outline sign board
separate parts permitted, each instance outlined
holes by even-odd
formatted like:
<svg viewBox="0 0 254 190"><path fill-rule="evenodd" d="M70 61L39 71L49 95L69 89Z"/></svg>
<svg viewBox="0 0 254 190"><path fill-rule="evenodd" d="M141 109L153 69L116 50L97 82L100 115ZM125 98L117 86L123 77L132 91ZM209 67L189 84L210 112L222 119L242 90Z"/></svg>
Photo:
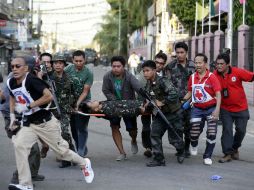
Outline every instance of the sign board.
<svg viewBox="0 0 254 190"><path fill-rule="evenodd" d="M0 33L5 35L9 36L13 34L14 35L18 34L17 33L18 24L16 22L10 21L5 21L6 25L5 23L5 26L0 26ZM2 24L4 25L3 22Z"/></svg>
<svg viewBox="0 0 254 190"><path fill-rule="evenodd" d="M18 34L17 38L19 42L26 42L28 37L27 36L27 19L22 19L20 23L19 21L18 28Z"/></svg>
<svg viewBox="0 0 254 190"><path fill-rule="evenodd" d="M0 20L0 27L5 27L6 25L6 20Z"/></svg>

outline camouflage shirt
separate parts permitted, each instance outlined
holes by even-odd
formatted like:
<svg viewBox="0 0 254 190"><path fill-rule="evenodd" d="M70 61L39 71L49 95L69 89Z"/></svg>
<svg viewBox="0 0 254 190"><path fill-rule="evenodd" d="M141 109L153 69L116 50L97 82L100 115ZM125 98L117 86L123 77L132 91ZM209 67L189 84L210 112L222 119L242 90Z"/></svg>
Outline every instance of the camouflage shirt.
<svg viewBox="0 0 254 190"><path fill-rule="evenodd" d="M52 79L55 83L56 88L56 92L55 92L60 109L62 114L69 114L71 110L71 108L75 101L73 94L73 88L72 83L70 79L66 73L64 72L61 79L58 77L55 72L52 75Z"/></svg>
<svg viewBox="0 0 254 190"><path fill-rule="evenodd" d="M115 100L111 101L101 101L100 104L102 105L101 112L108 116L116 116L120 117L124 116L131 117L136 116L140 114L140 108L143 104L143 101L135 100Z"/></svg>
<svg viewBox="0 0 254 190"><path fill-rule="evenodd" d="M149 81L146 83L145 90L149 93L152 98L160 101L165 105L161 107L162 112L168 113L166 112L172 113L176 111L180 108L179 98L177 90L173 84L169 79L165 77L161 77L157 75L156 76L155 81L151 82L152 81Z"/></svg>
<svg viewBox="0 0 254 190"><path fill-rule="evenodd" d="M187 88L188 81L191 74L195 72L195 66L193 61L189 60L187 60L187 62L186 67L184 67L180 64L179 64L177 60L173 60L172 62L168 64L165 68L165 74L172 82L178 90L180 100L181 99L187 94L188 91Z"/></svg>

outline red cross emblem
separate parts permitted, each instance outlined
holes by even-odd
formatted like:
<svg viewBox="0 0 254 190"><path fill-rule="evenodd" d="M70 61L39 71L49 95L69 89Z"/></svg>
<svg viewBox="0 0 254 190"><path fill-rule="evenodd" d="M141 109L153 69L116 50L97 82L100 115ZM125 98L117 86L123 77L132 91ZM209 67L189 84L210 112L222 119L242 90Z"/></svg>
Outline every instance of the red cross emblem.
<svg viewBox="0 0 254 190"><path fill-rule="evenodd" d="M203 99L203 95L199 89L198 88L195 92L195 96L198 100L202 100Z"/></svg>
<svg viewBox="0 0 254 190"><path fill-rule="evenodd" d="M18 99L18 103L25 104L26 104L25 98L24 100L22 96L18 96L17 99Z"/></svg>

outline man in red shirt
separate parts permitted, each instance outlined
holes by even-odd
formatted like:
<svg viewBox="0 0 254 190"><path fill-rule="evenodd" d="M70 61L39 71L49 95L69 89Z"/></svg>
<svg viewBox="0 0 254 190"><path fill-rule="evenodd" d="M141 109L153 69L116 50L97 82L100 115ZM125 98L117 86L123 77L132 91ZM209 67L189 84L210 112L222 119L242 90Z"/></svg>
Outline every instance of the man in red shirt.
<svg viewBox="0 0 254 190"><path fill-rule="evenodd" d="M219 116L220 107L221 99L221 88L218 80L214 74L208 71L207 66L207 59L206 55L202 54L197 54L195 58L195 66L196 72L189 77L188 86L188 92L183 99L187 100L192 96L192 104L193 106L191 110L191 121L190 119L191 127L190 131L191 139L191 144L190 151L191 155L197 155L198 147L198 143L199 137L202 131L204 126L204 122L207 121L207 133L206 148L204 154L203 153L204 164L211 165L212 163L211 157L215 146L217 130L217 123Z"/></svg>
<svg viewBox="0 0 254 190"><path fill-rule="evenodd" d="M218 161L221 163L228 162L233 159L238 160L239 158L239 152L238 150L244 138L246 131L247 123L249 118L249 114L247 101L242 82L249 82L253 81L254 77L254 73L248 71L243 69L230 66L230 57L228 53L223 53L217 56L216 63L216 70L214 73L217 77L222 87L222 99L220 115L223 126L221 141L223 153L226 155ZM235 133L233 136L233 122L235 125Z"/></svg>

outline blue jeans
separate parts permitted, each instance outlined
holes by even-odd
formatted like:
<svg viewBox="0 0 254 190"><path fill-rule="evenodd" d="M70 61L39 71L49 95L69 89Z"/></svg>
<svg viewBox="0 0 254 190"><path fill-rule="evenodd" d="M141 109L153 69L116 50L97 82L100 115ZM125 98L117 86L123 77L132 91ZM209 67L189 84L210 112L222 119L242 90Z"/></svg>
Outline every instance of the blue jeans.
<svg viewBox="0 0 254 190"><path fill-rule="evenodd" d="M88 125L90 117L91 116L85 116L77 114L73 114L72 116L71 114L71 119L70 121L73 138L75 142L78 154L83 157L87 154L88 150L87 146L88 132Z"/></svg>
<svg viewBox="0 0 254 190"><path fill-rule="evenodd" d="M197 147L200 134L202 133L205 123L206 120L207 122L207 126L206 139L207 137L206 144L206 148L204 153L203 156L204 160L206 158L211 158L215 145L216 140L217 128L217 124L218 122L210 118L210 117L212 113L215 109L215 106L207 109L202 109L195 107L192 108L191 113L191 130L190 128L191 143L192 147Z"/></svg>

